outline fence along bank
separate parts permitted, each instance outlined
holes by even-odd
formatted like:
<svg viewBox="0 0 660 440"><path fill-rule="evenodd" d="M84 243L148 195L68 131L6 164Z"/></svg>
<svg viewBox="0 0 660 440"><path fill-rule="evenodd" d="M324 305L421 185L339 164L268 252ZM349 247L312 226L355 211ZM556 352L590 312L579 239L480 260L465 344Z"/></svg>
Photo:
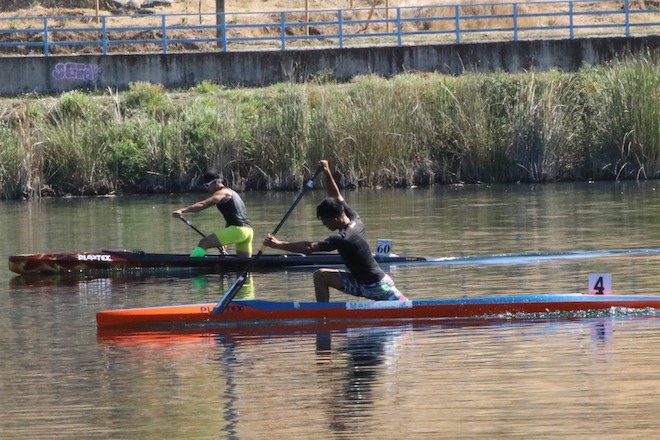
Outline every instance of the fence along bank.
<svg viewBox="0 0 660 440"><path fill-rule="evenodd" d="M434 18L455 24L453 28L430 28L418 39L420 32L404 31L404 25L412 20L404 8L397 8L394 18L388 15L369 22L362 20L342 20L342 10L337 10L338 21L287 21L287 15L297 11L281 12L281 35L267 38L228 38L226 31L233 24L222 24L218 39L213 40L219 48L202 52L172 52L169 45L176 41L166 26L166 15L162 15L161 49L158 53L125 54L108 54L108 38L104 36L101 43L85 41L56 42L47 28L48 18L43 18L45 32L42 43L22 43L36 47L43 46L43 56L2 57L6 79L0 85L0 95L13 96L27 93L54 94L76 89L99 90L112 89L125 90L131 82L143 81L162 84L169 88L186 88L204 80L225 85L261 86L284 81L302 82L319 73L341 81L349 79L356 75L375 73L386 77L409 71L433 71L456 75L466 71L542 71L555 68L567 71L575 70L583 64L603 64L616 57L656 50L660 44L658 36L631 35L631 31L642 23L631 22L632 12L626 7L620 13L625 20L620 24L602 26L624 30L624 35L598 38L575 37L580 29L592 29L591 25L574 23L573 2L569 2L570 10L568 25L553 26L552 32L569 32L562 38L523 40L526 31L535 30L537 26L525 25L522 18L539 14L526 14L514 3L509 14L461 16L459 6L446 6L456 14ZM101 52L78 55L53 55L48 48L72 43L80 47L90 44L103 47ZM513 41L478 42L462 37L476 31L501 35L506 32ZM477 29L466 27L465 20L511 19L511 27L490 25ZM330 41L331 47L301 47L300 43L312 38L322 42ZM660 11L656 11L643 30L651 32L658 27ZM311 25L331 27L332 31L312 36L308 30ZM123 43L144 44L146 48L153 48L154 41L128 40ZM245 50L241 43L253 43L258 41L260 50ZM354 44L359 37L369 37L372 46ZM368 24L374 28L371 34L362 31ZM103 26L103 35L110 35L110 30ZM231 43L236 43L239 50L233 51ZM67 28L59 28L57 32L72 31ZM276 49L267 46L275 41Z"/></svg>

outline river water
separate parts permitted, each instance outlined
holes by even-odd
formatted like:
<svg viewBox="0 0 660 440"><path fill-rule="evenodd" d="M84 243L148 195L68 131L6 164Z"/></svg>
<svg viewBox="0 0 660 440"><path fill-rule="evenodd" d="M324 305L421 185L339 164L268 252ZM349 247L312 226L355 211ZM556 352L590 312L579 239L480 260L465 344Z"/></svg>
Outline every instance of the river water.
<svg viewBox="0 0 660 440"><path fill-rule="evenodd" d="M660 403L660 319L650 317L620 316L601 318L449 322L433 325L258 328L107 338L96 334L95 312L106 309L216 301L235 279L235 274L144 276L95 278L43 277L36 279L19 276L0 270L0 375L0 439L264 439L535 438L617 439L655 437ZM345 195L366 221L371 241L391 238L394 253L432 257L482 256L540 251L574 251L659 248L660 208L655 181L636 183L617 183L450 187L352 192ZM142 249L149 252L189 252L199 238L186 224L170 217L170 211L199 199L202 195L186 195L103 198L74 198L0 203L1 253L5 256L21 253L96 250L104 248ZM614 294L657 294L660 257L653 255L616 256L535 261L512 258L501 264L442 265L388 268L400 289L411 299L586 291L588 273L611 273ZM276 300L312 300L311 271L280 271L254 274L255 297ZM244 196L258 238L273 230L297 193L249 193ZM278 235L285 239L320 239L328 234L313 213L322 192L307 193ZM201 231L210 231L219 224L218 213L209 211L188 217ZM330 299L344 298L335 291Z"/></svg>

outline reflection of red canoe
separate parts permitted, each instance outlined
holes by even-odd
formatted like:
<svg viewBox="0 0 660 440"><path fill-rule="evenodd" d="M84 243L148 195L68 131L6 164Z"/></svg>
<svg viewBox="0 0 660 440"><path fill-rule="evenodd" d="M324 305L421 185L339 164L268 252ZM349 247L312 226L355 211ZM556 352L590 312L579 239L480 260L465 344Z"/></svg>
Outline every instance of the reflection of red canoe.
<svg viewBox="0 0 660 440"><path fill-rule="evenodd" d="M210 255L200 258L182 254L147 253L139 251L115 250L104 250L99 252L26 254L10 256L8 265L11 271L22 274L68 273L115 271L150 270L187 270L201 272L219 272L243 270L252 260L234 255ZM308 266L343 265L341 257L335 253L306 255L302 254L263 254L252 266L253 270ZM390 264L427 261L422 257L409 257L393 255L380 255L375 257L379 263Z"/></svg>
<svg viewBox="0 0 660 440"><path fill-rule="evenodd" d="M360 322L334 321L329 322L317 321L305 321L301 322L287 321L272 321L268 324L252 325L238 325L218 326L211 328L202 326L145 328L134 330L130 330L124 327L114 328L100 328L96 340L125 346L140 345L147 343L167 345L173 343L184 343L212 339L220 339L224 341L240 341L244 343L250 341L257 341L279 337L285 338L294 335L327 333L329 332L344 333L350 330L369 329L375 327L374 322L364 321ZM404 329L419 328L426 326L424 322L407 323L399 321L387 322L379 321L377 327L389 329L406 328ZM476 325L482 325L495 322L482 319L474 319L462 321L457 319L450 321L454 324L469 326Z"/></svg>
<svg viewBox="0 0 660 440"><path fill-rule="evenodd" d="M406 301L394 301L374 302L368 301L323 303L309 302L279 302L255 300L241 300L232 302L222 314L210 314L215 303L101 311L96 314L98 330L111 329L135 330L140 328L233 325L295 321L321 321L325 322L370 320L374 322L404 320L426 320L489 316L527 314L570 313L594 310L608 310L613 307L635 309L654 309L641 311L650 314L655 314L655 309L660 309L660 296L634 296L567 294L541 294L470 298Z"/></svg>

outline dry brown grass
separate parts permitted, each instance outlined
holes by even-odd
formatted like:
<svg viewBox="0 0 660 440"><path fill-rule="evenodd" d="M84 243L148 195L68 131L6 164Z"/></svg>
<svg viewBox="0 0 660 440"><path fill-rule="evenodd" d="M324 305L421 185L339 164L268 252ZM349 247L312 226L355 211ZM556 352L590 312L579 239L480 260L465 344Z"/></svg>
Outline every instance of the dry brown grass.
<svg viewBox="0 0 660 440"><path fill-rule="evenodd" d="M272 42L247 42L240 45L244 48L278 46L280 12L296 10L286 16L287 22L332 22L337 20L337 14L330 9L353 8L343 13L344 33L365 33L365 37L359 39L359 44L389 44L393 42L382 38L368 37L368 33L393 32L392 24L376 21L395 17L394 7L404 7L402 13L405 18L415 20L404 23L404 31L449 31L454 29L454 4L461 3L461 15L507 15L512 13L511 1L491 0L377 0L375 11L373 0L286 0L238 1L226 0L227 23L258 24L263 26L229 29L228 37L274 37ZM95 17L105 16L109 27L153 27L154 31L144 31L138 36L135 31L114 32L113 39L143 39L156 41L143 47L139 45L114 46L113 52L138 51L160 51L158 31L161 22L159 16L119 16L102 7L97 14L93 0L90 8L46 8L39 6L2 13L0 17L32 17L21 20L0 21L0 29L43 28L41 17L67 16L76 18L65 20L49 19L49 27L55 30L59 28L89 29L89 32L52 32L51 41L98 41L98 32L93 31L101 26ZM167 18L167 25L214 25L215 2L208 0L175 0L171 6L150 9L157 14L183 14ZM548 28L554 26L568 26L568 16L522 17L518 19L518 27ZM507 17L464 20L461 24L464 29L513 28L512 19ZM518 6L518 14L567 12L568 2L531 5L527 2ZM623 23L623 13L608 15L584 15L576 17L574 25ZM168 32L169 39L214 38L215 29L188 29ZM286 31L294 36L308 33L337 34L337 25L313 25L309 30L302 26L290 26ZM511 39L511 31L495 32L472 32L463 37L463 41ZM585 12L615 9L615 3L594 1L573 3L576 11ZM169 51L206 50L214 48L211 43L182 43L169 46ZM567 31L539 30L526 32L521 38L567 37ZM53 48L52 53L97 53L99 48L59 46ZM418 41L451 42L453 35L449 33L443 36L437 34L419 38ZM578 31L575 35L614 34L621 35L623 31L619 29L610 31L606 29ZM640 14L633 16L636 23L658 21L658 12L654 14ZM631 8L652 8L659 0L639 0L632 3ZM308 40L290 44L301 46L332 44L329 40ZM0 34L0 41L20 41L26 33L12 38L12 34ZM430 20L431 17L448 17L446 21ZM39 34L31 34L32 41L39 41ZM419 8L430 4L438 6L433 8ZM499 3L487 6L482 2Z"/></svg>

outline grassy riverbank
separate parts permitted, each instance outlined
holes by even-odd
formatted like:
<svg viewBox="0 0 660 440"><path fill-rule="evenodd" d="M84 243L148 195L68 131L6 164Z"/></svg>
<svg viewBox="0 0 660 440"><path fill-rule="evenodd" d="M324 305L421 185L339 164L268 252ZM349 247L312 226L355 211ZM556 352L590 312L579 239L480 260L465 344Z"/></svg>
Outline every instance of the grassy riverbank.
<svg viewBox="0 0 660 440"><path fill-rule="evenodd" d="M297 188L320 158L329 158L342 186L430 185L463 182L548 182L564 180L641 179L660 177L660 56L649 55L616 62L607 67L586 67L575 73L503 74L467 74L457 77L432 74L402 75L388 80L376 77L358 77L349 83L337 84L322 76L307 84L283 84L261 89L223 89L211 84L201 84L190 90L170 94L158 85L135 83L128 92L96 94L72 92L53 98L36 97L0 102L0 197L8 199L41 195L173 192L195 189L201 174L210 167L224 173L230 185L243 190Z"/></svg>

